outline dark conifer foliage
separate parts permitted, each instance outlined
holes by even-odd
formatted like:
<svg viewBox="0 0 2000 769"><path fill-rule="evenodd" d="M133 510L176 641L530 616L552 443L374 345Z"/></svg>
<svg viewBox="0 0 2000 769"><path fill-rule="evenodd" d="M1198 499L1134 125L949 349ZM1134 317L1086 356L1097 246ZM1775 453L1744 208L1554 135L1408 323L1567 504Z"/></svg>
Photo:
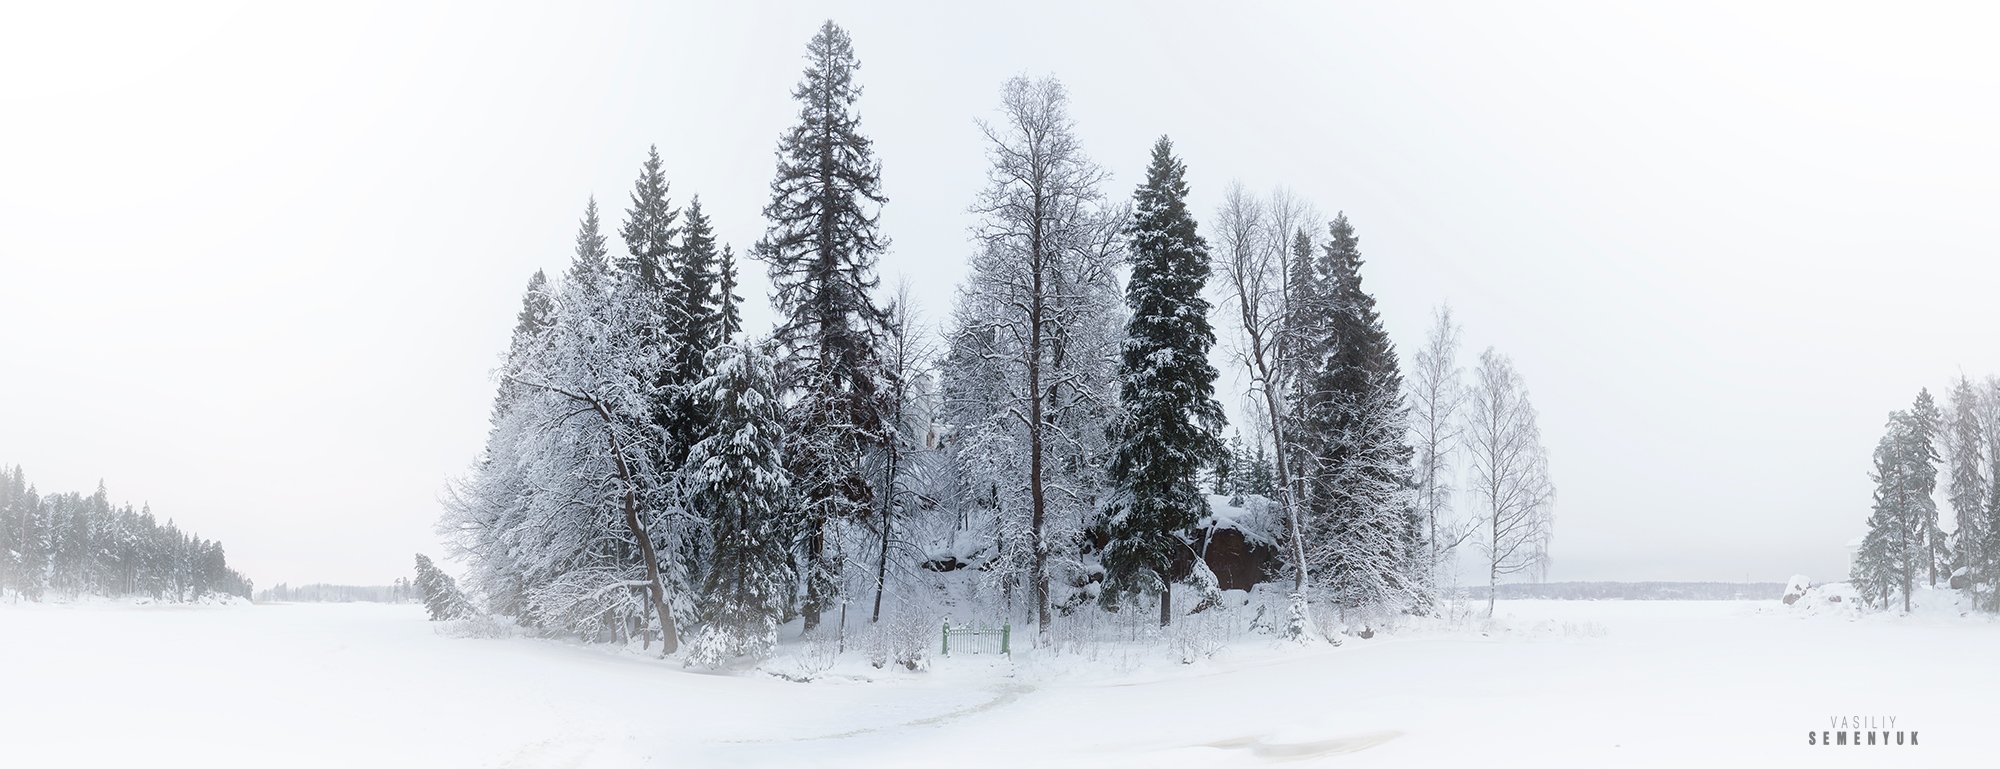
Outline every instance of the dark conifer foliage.
<svg viewBox="0 0 2000 769"><path fill-rule="evenodd" d="M673 325L671 343L666 350L664 379L672 405L665 421L667 464L677 466L705 428L706 417L694 388L708 375L704 356L722 341L720 298L716 293L720 283L718 250L712 225L697 196L688 202L680 246L672 252L670 288L663 298L669 304L661 318Z"/></svg>
<svg viewBox="0 0 2000 769"><path fill-rule="evenodd" d="M636 276L644 287L656 294L666 295L669 283L676 278L668 267L674 249L673 241L679 230L676 224L680 212L672 206L669 196L670 185L666 179L657 146L651 146L631 195L631 205L620 233L629 254L619 264L627 273Z"/></svg>
<svg viewBox="0 0 2000 769"><path fill-rule="evenodd" d="M872 487L860 468L863 452L883 439L876 386L878 354L888 315L870 296L877 286L876 259L888 244L879 231L880 165L853 109L862 91L853 78L859 66L848 34L829 20L808 44L808 65L792 95L799 104L799 122L781 137L771 200L763 212L770 225L755 254L768 266L780 319L774 335L782 350L778 374L792 398L788 460L800 505L798 522L808 591L802 611L808 629L817 625L836 588L825 559L828 521L864 517L873 506Z"/></svg>
<svg viewBox="0 0 2000 769"><path fill-rule="evenodd" d="M1342 213L1330 224L1316 275L1299 277L1295 295L1303 301L1294 320L1298 341L1301 391L1295 404L1308 548L1323 586L1341 607L1394 606L1424 607L1428 600L1415 554L1422 551L1417 513L1410 497L1412 458L1399 364L1370 294L1362 287L1362 260L1355 229Z"/></svg>
<svg viewBox="0 0 2000 769"><path fill-rule="evenodd" d="M1948 538L1941 529L1938 510L1933 493L1937 485L1938 463L1943 459L1938 447L1942 439L1942 418L1935 400L1927 388L1922 388L1910 409L1913 464L1920 461L1915 479L1921 486L1921 499L1912 500L1913 529L1919 533L1922 550L1919 572L1926 577L1929 586L1938 586L1940 575L1948 573L1950 557Z"/></svg>
<svg viewBox="0 0 2000 769"><path fill-rule="evenodd" d="M1112 427L1116 446L1108 471L1111 492L1105 510L1109 543L1103 555L1108 595L1159 592L1161 625L1172 623L1171 584L1182 576L1173 567L1189 546L1184 536L1210 507L1198 483L1201 472L1227 456L1218 435L1225 417L1213 394L1217 372L1207 359L1215 337L1209 321L1210 304L1202 294L1211 270L1206 246L1186 205L1188 191L1183 164L1173 155L1171 142L1164 136L1154 145L1145 183L1135 192L1135 214L1129 230L1132 271L1126 293L1130 316L1119 369L1121 410Z"/></svg>
<svg viewBox="0 0 2000 769"><path fill-rule="evenodd" d="M717 285L717 326L718 338L724 343L730 343L743 330L741 312L743 297L737 294L738 284L738 273L733 249L725 244L719 258Z"/></svg>
<svg viewBox="0 0 2000 769"><path fill-rule="evenodd" d="M251 597L251 582L228 567L222 545L179 529L171 520L159 524L148 506L135 511L129 504L114 507L103 484L90 496L75 493L39 494L19 467L0 469L0 592L10 592L33 601L48 597L74 598L82 595L143 596L166 601L192 601L211 595Z"/></svg>
<svg viewBox="0 0 2000 769"><path fill-rule="evenodd" d="M1910 409L1892 412L1874 455L1876 490L1873 510L1868 520L1868 530L1854 560L1851 577L1859 594L1876 605L1888 605L1892 593L1900 595L1903 611L1911 609L1911 596L1918 582L1936 573L1938 547L1937 510L1933 495L1936 483L1938 455L1934 444L1936 424L1935 404L1925 389Z"/></svg>
<svg viewBox="0 0 2000 769"><path fill-rule="evenodd" d="M691 449L684 472L692 506L709 512L713 540L696 620L701 629L692 643L691 663L714 666L741 655L760 655L770 650L787 606L792 575L786 558L790 546L784 518L791 485L782 463L783 418L772 361L766 354L748 346L724 345L709 353L707 367L714 372L695 388L710 419L705 436Z"/></svg>
<svg viewBox="0 0 2000 769"><path fill-rule="evenodd" d="M1985 506L1988 482L1983 473L1985 447L1982 438L1979 397L1970 380L1962 375L1951 389L1948 414L1940 436L1948 449L1946 458L1948 470L1947 498L1953 510L1955 527L1948 541L1954 586L1964 585L1977 591L1983 581L1982 565L1987 558L1986 551L1991 534L1986 525Z"/></svg>

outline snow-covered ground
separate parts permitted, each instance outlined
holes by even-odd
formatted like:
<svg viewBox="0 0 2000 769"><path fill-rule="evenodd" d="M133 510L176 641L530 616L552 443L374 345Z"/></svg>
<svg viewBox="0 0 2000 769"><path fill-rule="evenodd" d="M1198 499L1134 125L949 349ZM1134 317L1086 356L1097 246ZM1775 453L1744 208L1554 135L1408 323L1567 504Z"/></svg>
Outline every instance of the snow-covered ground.
<svg viewBox="0 0 2000 769"><path fill-rule="evenodd" d="M1772 602L1502 602L1500 623L1410 629L1332 648L1286 649L1260 639L1240 639L1215 657L1184 666L1165 654L1128 651L1087 664L1080 656L937 659L928 672L888 672L846 662L810 685L762 674L704 675L620 651L523 638L485 639L441 636L415 606L359 604L192 607L0 605L0 765L46 767L870 767L1246 767L1278 762L1333 766L1967 766L1987 762L2000 698L2000 624L1936 610L1904 618L1797 612ZM1806 738L1836 717L1897 717L1896 729L1919 732L1918 747L1810 746Z"/></svg>

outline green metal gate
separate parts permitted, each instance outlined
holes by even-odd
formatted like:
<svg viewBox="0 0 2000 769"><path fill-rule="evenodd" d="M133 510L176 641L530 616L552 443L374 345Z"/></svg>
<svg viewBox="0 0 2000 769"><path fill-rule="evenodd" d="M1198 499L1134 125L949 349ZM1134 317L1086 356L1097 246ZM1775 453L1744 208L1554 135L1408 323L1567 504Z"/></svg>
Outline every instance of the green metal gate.
<svg viewBox="0 0 2000 769"><path fill-rule="evenodd" d="M942 627L941 656L950 656L955 648L962 653L995 653L1010 656L1011 624L1004 624L998 628L982 628L971 626L953 627L948 620Z"/></svg>

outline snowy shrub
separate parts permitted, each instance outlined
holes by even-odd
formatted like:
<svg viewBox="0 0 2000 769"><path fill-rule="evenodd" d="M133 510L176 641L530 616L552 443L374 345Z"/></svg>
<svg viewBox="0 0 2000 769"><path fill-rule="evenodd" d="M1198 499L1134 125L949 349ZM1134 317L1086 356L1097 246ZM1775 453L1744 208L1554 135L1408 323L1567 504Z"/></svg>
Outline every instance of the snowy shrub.
<svg viewBox="0 0 2000 769"><path fill-rule="evenodd" d="M885 668L891 656L890 636L885 625L878 623L869 625L863 632L860 645L867 655L871 666L878 669Z"/></svg>
<svg viewBox="0 0 2000 769"><path fill-rule="evenodd" d="M647 604L643 590L643 575L613 567L589 567L568 572L549 583L531 590L527 605L529 617L536 625L548 631L574 634L587 641L623 640L628 631L627 618L647 616Z"/></svg>
<svg viewBox="0 0 2000 769"><path fill-rule="evenodd" d="M1223 596L1216 576L1203 558L1194 558L1187 583L1194 594L1195 602L1188 614L1198 614L1220 605Z"/></svg>
<svg viewBox="0 0 2000 769"><path fill-rule="evenodd" d="M943 620L934 612L905 611L887 621L887 648L891 662L913 672L922 669L928 664L934 629Z"/></svg>
<svg viewBox="0 0 2000 769"><path fill-rule="evenodd" d="M714 668L736 657L764 657L774 647L791 574L786 559L787 540L780 521L791 483L779 455L783 424L771 359L751 346L723 345L707 354L707 365L714 372L696 387L711 415L710 433L690 449L684 478L690 504L707 512L715 531L707 553L708 571L695 612L700 629L689 663Z"/></svg>
<svg viewBox="0 0 2000 769"><path fill-rule="evenodd" d="M506 618L487 614L476 614L471 616L445 621L435 627L434 631L437 635L454 638L487 639L502 639L516 637L519 633L520 627L512 621Z"/></svg>
<svg viewBox="0 0 2000 769"><path fill-rule="evenodd" d="M1293 640L1307 640L1310 636L1309 614L1307 598L1304 593L1294 592L1287 596L1284 637Z"/></svg>
<svg viewBox="0 0 2000 769"><path fill-rule="evenodd" d="M1230 625L1234 618L1230 610L1217 610L1182 617L1166 629L1171 650L1183 664L1191 664L1201 659L1213 657L1223 649L1230 637Z"/></svg>
<svg viewBox="0 0 2000 769"><path fill-rule="evenodd" d="M821 628L808 634L792 659L790 675L780 674L785 678L798 682L809 682L834 666L839 654L840 642L835 632L827 628Z"/></svg>

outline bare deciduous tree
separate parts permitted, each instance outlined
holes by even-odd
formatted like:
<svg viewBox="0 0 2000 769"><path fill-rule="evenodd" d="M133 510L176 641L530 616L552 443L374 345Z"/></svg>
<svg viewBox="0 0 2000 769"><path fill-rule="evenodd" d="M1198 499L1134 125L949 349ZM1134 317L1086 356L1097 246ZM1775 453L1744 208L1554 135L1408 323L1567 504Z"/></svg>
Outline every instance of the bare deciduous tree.
<svg viewBox="0 0 2000 769"><path fill-rule="evenodd" d="M1466 398L1462 370L1457 361L1461 333L1447 304L1436 309L1434 325L1423 348L1418 351L1408 387L1415 466L1416 500L1429 531L1430 551L1428 555L1433 580L1452 556L1456 548L1477 531L1470 523L1451 519L1454 468L1463 435L1460 410Z"/></svg>
<svg viewBox="0 0 2000 769"><path fill-rule="evenodd" d="M1283 347L1287 270L1291 235L1304 219L1304 208L1286 191L1275 192L1268 208L1238 184L1232 184L1217 215L1217 248L1214 253L1224 295L1222 307L1235 310L1239 337L1233 351L1250 377L1252 410L1269 424L1258 431L1267 434L1275 449L1273 454L1280 509L1286 528L1294 569L1293 616L1286 633L1297 638L1309 629L1307 598L1310 582L1294 482L1291 473L1285 421Z"/></svg>
<svg viewBox="0 0 2000 769"><path fill-rule="evenodd" d="M885 440L878 453L881 487L878 491L879 552L875 571L875 591L870 623L880 622L895 520L914 507L905 477L907 454L922 450L931 422L925 408L932 384L931 366L936 353L931 339L925 333L910 294L908 282L898 283L895 300L890 309L886 335L879 358L883 367L883 383L877 387L884 401Z"/></svg>
<svg viewBox="0 0 2000 769"><path fill-rule="evenodd" d="M1105 205L1099 188L1107 173L1084 154L1068 113L1066 93L1057 80L1013 78L1004 87L1000 122L979 124L989 142L989 183L971 209L981 220L968 288L990 312L996 353L1014 357L1004 366L1008 393L1002 411L1021 428L1025 457L1027 521L1023 527L1037 624L1045 636L1051 619L1049 559L1058 543L1049 534L1052 515L1080 521L1095 504L1093 491L1068 482L1096 462L1091 444L1101 441L1103 412L1110 407L1104 392L1118 335L1118 294L1112 269L1118 255L1123 216Z"/></svg>
<svg viewBox="0 0 2000 769"><path fill-rule="evenodd" d="M1495 609L1493 588L1501 576L1545 569L1551 536L1555 491L1548 472L1546 452L1541 440L1536 413L1523 380L1506 356L1488 348L1481 356L1467 409L1466 442L1470 462L1471 488L1479 505L1480 546L1487 559L1489 576L1489 617Z"/></svg>

